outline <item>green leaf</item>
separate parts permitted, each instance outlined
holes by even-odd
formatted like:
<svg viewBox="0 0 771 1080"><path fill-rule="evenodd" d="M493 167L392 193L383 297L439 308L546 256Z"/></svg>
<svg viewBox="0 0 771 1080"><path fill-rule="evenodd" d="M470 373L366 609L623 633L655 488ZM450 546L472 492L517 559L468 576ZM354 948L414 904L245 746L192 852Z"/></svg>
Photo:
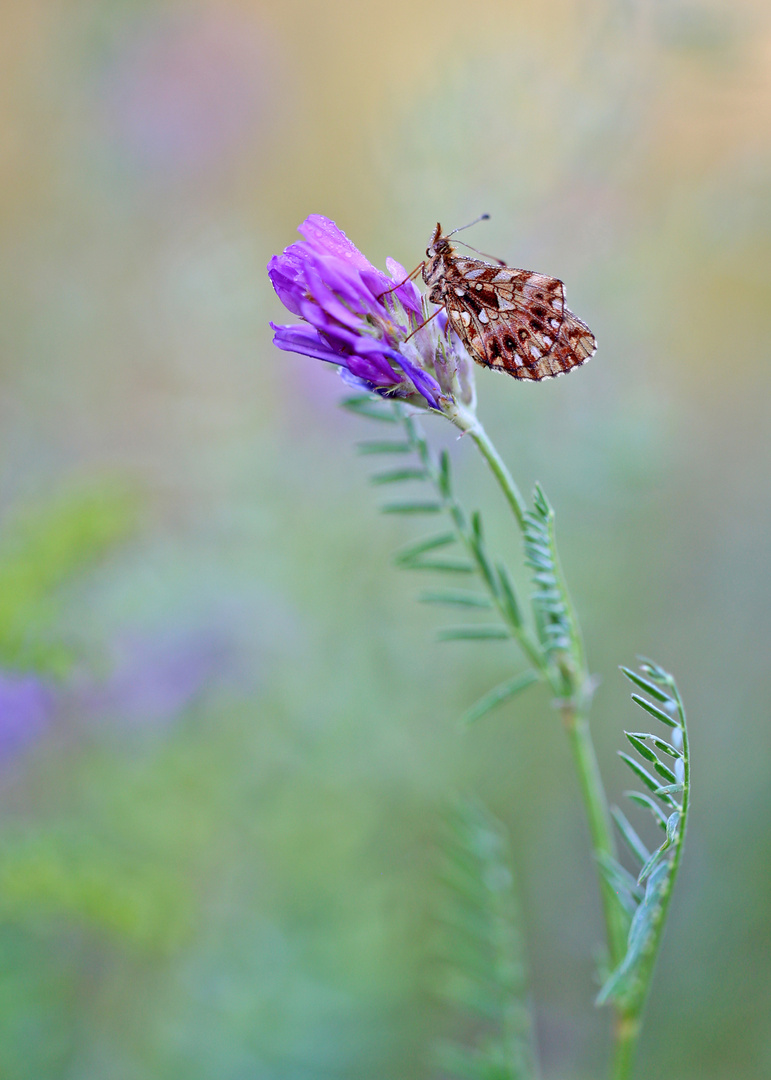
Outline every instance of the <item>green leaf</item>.
<svg viewBox="0 0 771 1080"><path fill-rule="evenodd" d="M680 811L675 811L668 817L666 828L667 836L672 844L676 838L681 816Z"/></svg>
<svg viewBox="0 0 771 1080"><path fill-rule="evenodd" d="M537 481L534 487L534 493L533 497L534 507L542 518L547 519L553 516L553 511L543 490L540 484Z"/></svg>
<svg viewBox="0 0 771 1080"><path fill-rule="evenodd" d="M679 721L638 695L632 694L632 700L652 716L656 718L661 722L670 727L680 727ZM673 706L676 703L672 702Z"/></svg>
<svg viewBox="0 0 771 1080"><path fill-rule="evenodd" d="M657 664L653 661L643 656L637 656L641 669L647 675L655 682L670 686L674 685L674 681L672 676Z"/></svg>
<svg viewBox="0 0 771 1080"><path fill-rule="evenodd" d="M659 787L658 781L632 758L624 752L619 751L618 754L635 774L649 789L655 793L658 791Z"/></svg>
<svg viewBox="0 0 771 1080"><path fill-rule="evenodd" d="M512 626L518 629L522 627L522 617L512 582L505 566L499 563L497 567L497 575L499 587L496 591L501 598L507 616Z"/></svg>
<svg viewBox="0 0 771 1080"><path fill-rule="evenodd" d="M611 809L611 813L618 828L633 855L642 866L648 860L650 853L620 808L614 806Z"/></svg>
<svg viewBox="0 0 771 1080"><path fill-rule="evenodd" d="M475 567L465 559L442 559L424 558L425 555L458 542L456 534L448 532L420 540L398 551L394 557L395 563L403 569L472 574Z"/></svg>
<svg viewBox="0 0 771 1080"><path fill-rule="evenodd" d="M506 627L495 625L471 625L467 626L451 627L438 631L438 641L473 640L502 640L511 638L510 631Z"/></svg>
<svg viewBox="0 0 771 1080"><path fill-rule="evenodd" d="M399 423L398 419L393 412L378 395L364 394L349 397L341 401L341 406L349 411L366 418L382 422L393 423Z"/></svg>
<svg viewBox="0 0 771 1080"><path fill-rule="evenodd" d="M643 900L639 905L630 925L627 952L622 962L606 982L596 999L596 1004L601 1005L611 1000L628 1003L639 997L641 988L636 976L639 962L654 933L661 904L661 897L668 875L669 861L654 868L648 880Z"/></svg>
<svg viewBox="0 0 771 1080"><path fill-rule="evenodd" d="M488 609L492 607L491 599L483 594L464 591L443 590L439 592L424 592L419 598L421 603L452 605Z"/></svg>
<svg viewBox="0 0 771 1080"><path fill-rule="evenodd" d="M676 759L681 759L682 755L680 751L669 743L658 737L652 736L653 743L660 751Z"/></svg>
<svg viewBox="0 0 771 1080"><path fill-rule="evenodd" d="M655 867L661 860L666 852L673 846L677 833L677 826L680 814L676 811L668 818L666 830L667 837L660 847L652 854L642 867L638 879L638 884L642 884Z"/></svg>
<svg viewBox="0 0 771 1080"><path fill-rule="evenodd" d="M403 564L403 568L414 570L422 570L436 572L471 574L475 572L475 567L471 563L461 559L454 560L448 559L441 560L421 560Z"/></svg>
<svg viewBox="0 0 771 1080"><path fill-rule="evenodd" d="M443 885L439 932L436 936L442 975L437 989L447 1009L446 1030L453 1040L442 1039L435 1055L443 1077L464 1080L533 1080L535 1074L531 1038L531 1025L527 1003L527 982L505 832L477 801L462 802L448 821L447 835L442 852Z"/></svg>
<svg viewBox="0 0 771 1080"><path fill-rule="evenodd" d="M414 448L410 442L396 441L365 441L357 443L356 449L359 455L394 454L409 453L413 452Z"/></svg>
<svg viewBox="0 0 771 1080"><path fill-rule="evenodd" d="M377 485L406 481L423 481L429 478L426 470L419 468L408 468L404 469L398 469L375 474L370 477L370 484Z"/></svg>
<svg viewBox="0 0 771 1080"><path fill-rule="evenodd" d="M613 890L626 915L632 915L643 895L642 891L637 884L636 880L616 859L604 852L599 852L597 856L597 861L603 876Z"/></svg>
<svg viewBox="0 0 771 1080"><path fill-rule="evenodd" d="M658 761L656 754L645 745L643 740L651 736L644 733L633 733L626 731L624 733L628 740L641 756L646 760L655 763Z"/></svg>
<svg viewBox="0 0 771 1080"><path fill-rule="evenodd" d="M441 493L445 499L450 499L452 492L450 456L447 451L443 450L440 456L439 461L438 486Z"/></svg>
<svg viewBox="0 0 771 1080"><path fill-rule="evenodd" d="M487 693L463 715L461 723L468 726L478 720L509 698L518 694L535 682L539 681L538 675L531 671L526 671L502 683Z"/></svg>
<svg viewBox="0 0 771 1080"><path fill-rule="evenodd" d="M666 694L655 685L624 666L619 667L629 680L656 700L660 702L675 706L675 702Z"/></svg>
<svg viewBox="0 0 771 1080"><path fill-rule="evenodd" d="M456 533L448 532L419 540L399 550L394 557L395 561L400 564L412 563L424 553L448 546L457 542Z"/></svg>
<svg viewBox="0 0 771 1080"><path fill-rule="evenodd" d="M679 782L658 787L655 789L654 794L661 796L671 796L675 794L678 794L684 791L684 784Z"/></svg>
<svg viewBox="0 0 771 1080"><path fill-rule="evenodd" d="M554 654L580 650L580 644L569 615L569 601L561 585L553 529L553 514L541 489L537 488L534 497L535 510L525 514L525 564L535 571L532 577L534 588L532 603L538 639L550 659Z"/></svg>
<svg viewBox="0 0 771 1080"><path fill-rule="evenodd" d="M674 773L666 766L657 759L654 765L654 769L662 777L670 783L676 783L677 779Z"/></svg>
<svg viewBox="0 0 771 1080"><path fill-rule="evenodd" d="M473 545L475 554L480 572L492 593L497 596L498 588L498 582L491 563L488 558L481 541L474 541Z"/></svg>
<svg viewBox="0 0 771 1080"><path fill-rule="evenodd" d="M685 831L685 813L688 803L685 797L681 808L672 797L683 791L690 778L685 721L674 679L651 661L642 661L642 671L654 681L646 686L647 680L624 668L621 669L635 684L670 707L675 703L655 688L654 682L669 687L677 701L681 723L677 726L682 735L682 751L654 735L644 732L625 732L637 752L652 761L654 772L674 780L676 775L657 757L649 743L658 751L678 761L678 773L682 772L683 782L660 786L655 777L627 754L620 754L628 766L650 791L673 809L667 817L650 795L632 790L625 793L632 801L650 811L666 835L662 844L650 855L630 823L617 807L612 810L613 817L626 843L641 866L637 885L645 884L645 891L632 916L624 958L606 980L597 999L597 1005L613 999L628 1017L639 1017L652 977L656 955L661 943L669 900L680 860ZM658 708L633 695L636 702L652 715L657 716Z"/></svg>
<svg viewBox="0 0 771 1080"><path fill-rule="evenodd" d="M550 572L545 572L543 573L536 573L532 575L532 578L535 583L542 587L543 590L552 589L557 590L558 582L556 576Z"/></svg>
<svg viewBox="0 0 771 1080"><path fill-rule="evenodd" d="M389 514L428 514L439 513L444 509L440 503L432 502L397 502L385 504L380 508L382 513Z"/></svg>
<svg viewBox="0 0 771 1080"><path fill-rule="evenodd" d="M625 791L624 794L627 798L650 811L662 829L666 828L667 817L656 802L649 796L643 793L635 791Z"/></svg>

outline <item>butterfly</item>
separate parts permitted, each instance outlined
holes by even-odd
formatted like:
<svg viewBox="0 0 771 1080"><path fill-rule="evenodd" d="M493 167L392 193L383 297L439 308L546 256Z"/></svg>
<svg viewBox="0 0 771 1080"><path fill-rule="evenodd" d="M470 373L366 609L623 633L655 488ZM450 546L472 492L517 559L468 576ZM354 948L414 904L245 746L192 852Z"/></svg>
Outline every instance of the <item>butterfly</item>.
<svg viewBox="0 0 771 1080"><path fill-rule="evenodd" d="M482 366L504 371L518 379L538 380L559 375L585 362L596 351L596 340L590 329L565 306L565 289L562 281L530 271L458 255L438 223L421 268L430 301L445 308L449 323L475 361Z"/></svg>

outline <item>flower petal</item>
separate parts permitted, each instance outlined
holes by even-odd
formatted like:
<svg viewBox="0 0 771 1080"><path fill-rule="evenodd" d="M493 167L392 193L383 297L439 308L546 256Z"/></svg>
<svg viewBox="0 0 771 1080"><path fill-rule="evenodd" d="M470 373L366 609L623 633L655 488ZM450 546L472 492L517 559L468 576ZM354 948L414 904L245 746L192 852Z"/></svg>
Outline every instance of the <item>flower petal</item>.
<svg viewBox="0 0 771 1080"><path fill-rule="evenodd" d="M361 377L374 386L391 387L400 384L403 380L390 364L382 352L374 352L366 356L343 352L336 348L334 342L330 343L315 328L305 325L278 325L271 323L271 327L274 331L274 344L285 351L289 351L348 368L354 376Z"/></svg>
<svg viewBox="0 0 771 1080"><path fill-rule="evenodd" d="M283 305L291 312L296 315L300 314L299 306L304 290L301 284L293 274L284 256L273 256L268 265L268 272L272 285Z"/></svg>
<svg viewBox="0 0 771 1080"><path fill-rule="evenodd" d="M416 389L434 409L440 410L439 397L442 393L440 385L431 375L417 367L399 353L389 353L390 357L398 363L406 375L410 378Z"/></svg>
<svg viewBox="0 0 771 1080"><path fill-rule="evenodd" d="M361 270L375 268L339 228L333 221L321 215L312 214L297 229L306 240L318 253L331 255Z"/></svg>
<svg viewBox="0 0 771 1080"><path fill-rule="evenodd" d="M299 325L278 325L269 323L274 332L274 344L283 350L294 352L327 362L342 363L344 359L325 342L317 330L309 326Z"/></svg>
<svg viewBox="0 0 771 1080"><path fill-rule="evenodd" d="M344 305L322 279L317 269L309 263L306 276L309 290L314 300L327 314L352 330L359 329L362 320Z"/></svg>
<svg viewBox="0 0 771 1080"><path fill-rule="evenodd" d="M392 285L399 285L395 292L405 307L422 317L421 294L412 281L407 281L408 273L400 263L389 256L386 260L386 267L392 279Z"/></svg>

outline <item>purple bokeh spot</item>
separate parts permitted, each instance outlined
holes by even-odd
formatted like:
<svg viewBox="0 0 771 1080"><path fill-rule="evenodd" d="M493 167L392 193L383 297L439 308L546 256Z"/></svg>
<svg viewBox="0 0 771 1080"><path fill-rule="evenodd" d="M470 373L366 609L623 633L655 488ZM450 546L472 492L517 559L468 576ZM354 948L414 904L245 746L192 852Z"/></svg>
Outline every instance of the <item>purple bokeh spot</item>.
<svg viewBox="0 0 771 1080"><path fill-rule="evenodd" d="M156 724L173 719L198 699L205 690L221 680L232 663L232 643L219 634L202 630L128 637L116 646L112 672L104 683L83 688L79 695L82 707L92 715L117 717L135 724Z"/></svg>
<svg viewBox="0 0 771 1080"><path fill-rule="evenodd" d="M54 697L52 689L36 675L0 672L0 764L11 758L44 735L51 723L54 709Z"/></svg>

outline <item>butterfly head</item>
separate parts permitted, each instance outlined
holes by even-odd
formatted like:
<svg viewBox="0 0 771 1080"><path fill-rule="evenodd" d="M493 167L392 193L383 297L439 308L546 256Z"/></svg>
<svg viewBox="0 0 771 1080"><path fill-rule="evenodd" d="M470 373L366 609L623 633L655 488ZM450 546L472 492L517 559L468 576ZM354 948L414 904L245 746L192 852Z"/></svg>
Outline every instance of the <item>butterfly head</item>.
<svg viewBox="0 0 771 1080"><path fill-rule="evenodd" d="M423 279L428 286L435 286L444 276L446 272L445 257L452 256L453 248L447 237L443 234L441 225L437 224L436 229L429 246L426 251L427 261L423 264L422 273ZM429 294L429 299L437 302L434 297Z"/></svg>
<svg viewBox="0 0 771 1080"><path fill-rule="evenodd" d="M425 253L429 259L433 259L438 255L450 253L452 250L452 246L447 238L443 233L441 225L438 223L428 248Z"/></svg>

